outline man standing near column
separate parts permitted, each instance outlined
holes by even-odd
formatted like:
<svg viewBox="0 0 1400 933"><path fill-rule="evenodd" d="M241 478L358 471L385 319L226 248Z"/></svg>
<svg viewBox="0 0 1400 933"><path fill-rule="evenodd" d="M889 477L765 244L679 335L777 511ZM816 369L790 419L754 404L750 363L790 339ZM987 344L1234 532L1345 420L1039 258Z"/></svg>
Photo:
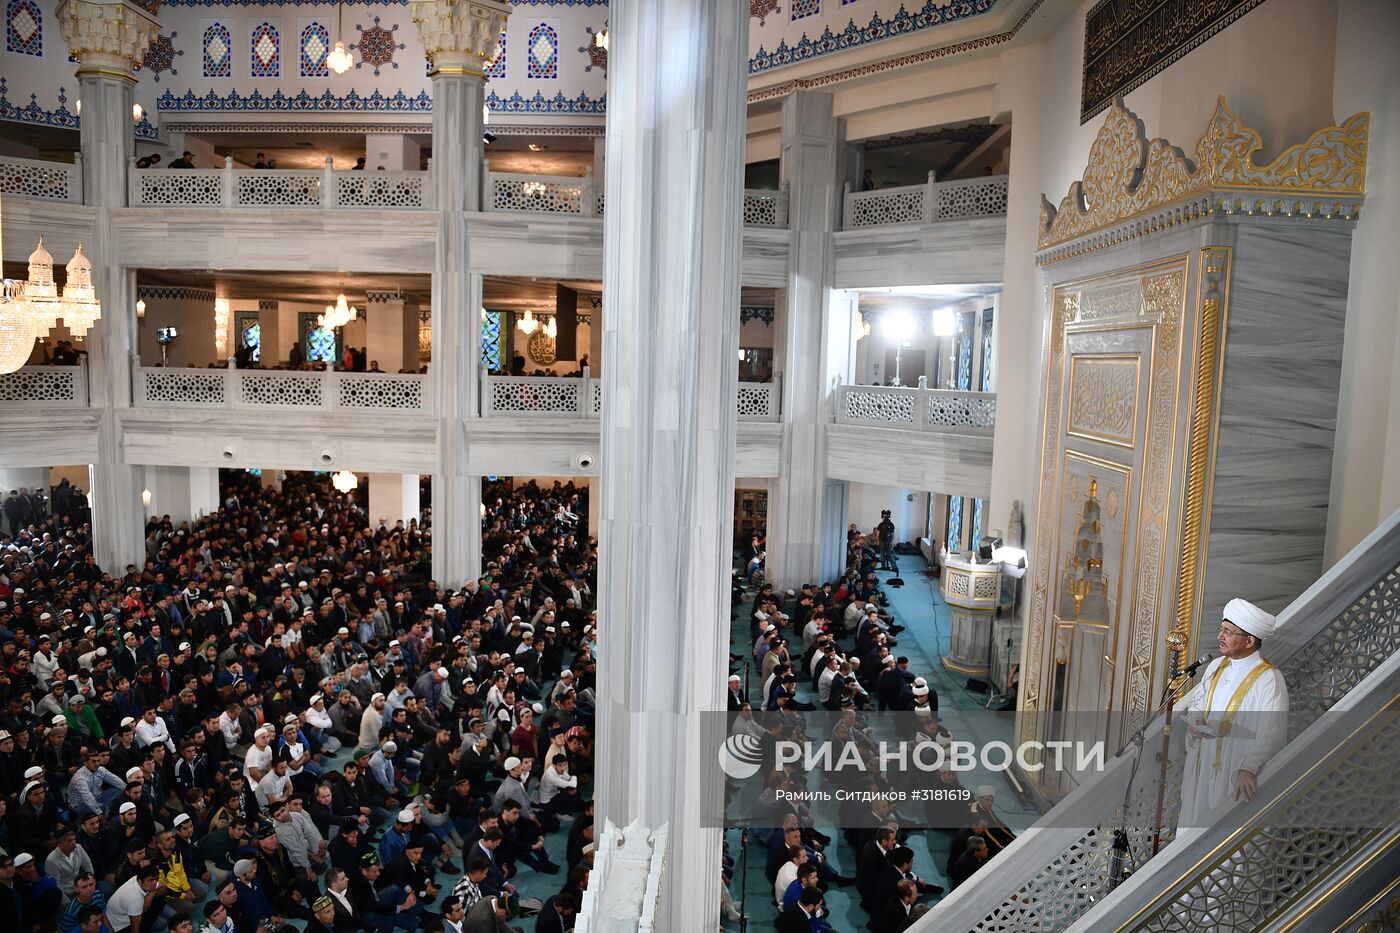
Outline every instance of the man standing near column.
<svg viewBox="0 0 1400 933"><path fill-rule="evenodd" d="M1287 735L1286 716L1290 705L1283 674L1260 654L1263 641L1275 632L1276 618L1241 598L1228 602L1218 632L1218 645L1222 656L1208 666L1199 684L1182 700L1188 732L1180 827L1204 827L1206 815L1228 800L1251 800L1256 793L1259 776L1266 763L1285 745Z"/></svg>

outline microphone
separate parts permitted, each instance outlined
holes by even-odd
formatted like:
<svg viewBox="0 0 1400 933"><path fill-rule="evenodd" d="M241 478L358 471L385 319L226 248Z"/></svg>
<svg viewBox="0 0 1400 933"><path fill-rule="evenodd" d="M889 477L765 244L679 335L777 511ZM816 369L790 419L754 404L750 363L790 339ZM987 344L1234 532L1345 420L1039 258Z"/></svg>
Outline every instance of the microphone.
<svg viewBox="0 0 1400 933"><path fill-rule="evenodd" d="M1194 676L1198 669L1202 666L1208 663L1211 659L1209 656L1203 655L1184 668L1182 674L1187 677Z"/></svg>

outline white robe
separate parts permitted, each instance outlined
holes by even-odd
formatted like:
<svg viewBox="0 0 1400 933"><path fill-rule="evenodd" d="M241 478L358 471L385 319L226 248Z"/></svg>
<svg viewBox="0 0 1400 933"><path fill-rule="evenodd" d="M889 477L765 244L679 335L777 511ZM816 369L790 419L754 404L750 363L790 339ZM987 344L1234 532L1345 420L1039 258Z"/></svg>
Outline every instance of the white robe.
<svg viewBox="0 0 1400 933"><path fill-rule="evenodd" d="M1180 727L1187 735L1182 790L1182 807L1178 826L1182 829L1206 826L1205 816L1234 796L1236 771L1247 770L1262 781L1267 763L1287 741L1288 692L1282 674L1276 669L1268 670L1258 677L1244 696L1233 718L1230 733L1216 738L1195 738L1184 728L1185 722L1199 723L1204 717L1211 728L1218 730L1228 706L1245 679L1263 660L1258 652L1234 661L1219 657L1208 665L1200 682L1181 701L1183 723ZM1212 694L1211 685L1218 669L1229 662Z"/></svg>

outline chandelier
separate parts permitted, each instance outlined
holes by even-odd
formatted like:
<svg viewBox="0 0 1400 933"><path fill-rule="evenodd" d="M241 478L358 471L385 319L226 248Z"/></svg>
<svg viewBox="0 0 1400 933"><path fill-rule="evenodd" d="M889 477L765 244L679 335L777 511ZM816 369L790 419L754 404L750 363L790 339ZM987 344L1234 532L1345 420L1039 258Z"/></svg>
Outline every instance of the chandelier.
<svg viewBox="0 0 1400 933"><path fill-rule="evenodd" d="M546 323L535 317L532 311L527 310L521 318L517 325L520 330L527 335L532 335L538 330L543 329L544 333L552 339L557 336L557 325L554 318L550 317Z"/></svg>
<svg viewBox="0 0 1400 933"><path fill-rule="evenodd" d="M341 470L332 475L331 480L333 487L342 494L348 494L357 488L359 481L356 474L347 470Z"/></svg>
<svg viewBox="0 0 1400 933"><path fill-rule="evenodd" d="M34 341L44 335L62 319L75 337L82 338L102 314L91 280L91 264L79 245L66 267L66 283L60 295L53 277L53 259L45 248L41 236L37 248L29 257L27 281L5 281L3 296L0 300L0 373L14 372L23 366L32 351Z"/></svg>
<svg viewBox="0 0 1400 933"><path fill-rule="evenodd" d="M527 181L522 184L521 189L523 196L531 198L541 198L546 192L546 185L537 181Z"/></svg>
<svg viewBox="0 0 1400 933"><path fill-rule="evenodd" d="M609 31L606 24L603 29L596 33L593 38L595 46L605 52L609 50Z"/></svg>
<svg viewBox="0 0 1400 933"><path fill-rule="evenodd" d="M333 49L326 57L325 62L329 69L337 75L342 75L354 64L353 58L346 49L343 41L337 41ZM343 6L337 4L338 20L338 31L340 35L344 36L343 19Z"/></svg>
<svg viewBox="0 0 1400 933"><path fill-rule="evenodd" d="M324 313L317 317L318 326L328 329L336 329L342 327L358 318L358 309L349 304L344 292L338 295L334 305L327 305Z"/></svg>

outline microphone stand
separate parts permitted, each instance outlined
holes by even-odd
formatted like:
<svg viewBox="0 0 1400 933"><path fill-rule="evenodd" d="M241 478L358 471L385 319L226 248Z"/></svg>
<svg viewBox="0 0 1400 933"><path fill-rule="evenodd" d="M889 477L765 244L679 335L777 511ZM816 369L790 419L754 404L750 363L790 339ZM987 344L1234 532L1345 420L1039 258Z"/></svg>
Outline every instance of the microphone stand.
<svg viewBox="0 0 1400 933"><path fill-rule="evenodd" d="M747 893L748 828L744 826L741 830L741 838L740 869L739 874L741 882L739 905L739 927L740 933L746 933L748 920L746 905Z"/></svg>
<svg viewBox="0 0 1400 933"><path fill-rule="evenodd" d="M1177 656L1174 650L1171 656L1168 682L1161 701L1129 740L1136 748L1133 764L1126 784L1121 811L1114 830L1110 866L1108 890L1113 891L1124 879L1125 862L1130 856L1130 845L1126 825L1135 776L1141 763L1145 742L1146 733L1158 714L1174 703L1176 690L1180 687L1181 674L1177 672ZM1158 817L1160 823L1162 791L1159 787ZM1165 759L1162 766L1165 772Z"/></svg>

